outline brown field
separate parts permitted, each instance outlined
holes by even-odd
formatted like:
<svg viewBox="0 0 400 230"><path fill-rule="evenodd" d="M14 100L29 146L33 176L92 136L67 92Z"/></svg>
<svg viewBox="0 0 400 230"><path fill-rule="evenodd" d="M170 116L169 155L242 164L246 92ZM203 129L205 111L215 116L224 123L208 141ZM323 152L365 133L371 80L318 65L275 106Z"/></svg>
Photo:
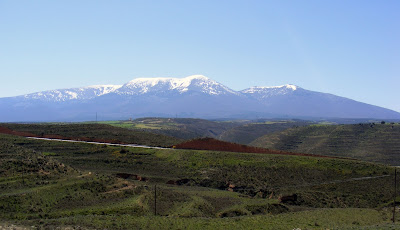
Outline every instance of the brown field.
<svg viewBox="0 0 400 230"><path fill-rule="evenodd" d="M14 135L28 137L37 137L37 136L31 133L26 132L22 132L14 131L6 127L0 126L0 133Z"/></svg>

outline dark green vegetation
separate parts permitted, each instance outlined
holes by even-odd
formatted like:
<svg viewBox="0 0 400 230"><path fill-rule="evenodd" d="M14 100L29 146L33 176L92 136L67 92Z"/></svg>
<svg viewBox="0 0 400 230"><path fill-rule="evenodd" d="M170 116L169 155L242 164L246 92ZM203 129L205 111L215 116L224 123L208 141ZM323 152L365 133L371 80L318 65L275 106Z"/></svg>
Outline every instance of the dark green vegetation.
<svg viewBox="0 0 400 230"><path fill-rule="evenodd" d="M201 137L216 137L222 133L234 127L238 126L243 123L239 121L235 122L227 121L229 122L219 122L206 120L202 119L180 118L140 118L135 120L129 121L114 121L102 122L108 124L119 127L127 128L135 130L142 130L155 133L158 133L182 139L191 139Z"/></svg>
<svg viewBox="0 0 400 230"><path fill-rule="evenodd" d="M264 119L256 120L211 121L202 119L180 118L142 118L130 121L113 121L101 122L113 126L135 130L141 130L149 132L162 134L186 140L203 137L211 137L225 141L243 144L247 144L264 135L279 131L282 131L288 128L307 125L315 123L310 121L292 120L277 120L273 119L267 120Z"/></svg>
<svg viewBox="0 0 400 230"><path fill-rule="evenodd" d="M218 139L226 141L231 142L242 144L249 144L256 139L262 136L276 132L282 131L290 128L309 125L314 123L314 122L294 120L281 121L277 120L277 121L257 121L247 124L245 124L235 127L224 132L218 136Z"/></svg>
<svg viewBox="0 0 400 230"><path fill-rule="evenodd" d="M400 124L392 123L370 123L366 124L336 125L314 125L303 127L292 128L284 131L262 136L250 144L254 146L294 152L318 154L332 156L348 157L370 161L394 165L400 165Z"/></svg>
<svg viewBox="0 0 400 230"><path fill-rule="evenodd" d="M74 139L90 140L117 143L127 143L144 145L155 146L171 146L182 141L180 139L164 135L138 130L129 130L105 124L88 124L78 123L68 124L58 123L50 124L52 123L34 124L14 124L8 123L6 124L0 124L0 125L19 132L28 132L38 136L59 137L59 136Z"/></svg>
<svg viewBox="0 0 400 230"><path fill-rule="evenodd" d="M171 149L167 150L133 148L99 145L26 139L22 137L0 134L0 222L53 229L59 226L77 226L100 229L228 229L264 229L360 228L399 227L390 223L390 207L392 199L393 169L383 165L352 160L276 155ZM111 134L96 135L103 133L100 128L110 126L49 125L33 125L27 130L25 125L7 124L11 128L34 133L48 132L55 135L73 135L108 139ZM154 191L157 185L157 216L154 215ZM119 138L127 137L129 130L127 134L113 133ZM286 197L283 203L277 199L282 196Z"/></svg>

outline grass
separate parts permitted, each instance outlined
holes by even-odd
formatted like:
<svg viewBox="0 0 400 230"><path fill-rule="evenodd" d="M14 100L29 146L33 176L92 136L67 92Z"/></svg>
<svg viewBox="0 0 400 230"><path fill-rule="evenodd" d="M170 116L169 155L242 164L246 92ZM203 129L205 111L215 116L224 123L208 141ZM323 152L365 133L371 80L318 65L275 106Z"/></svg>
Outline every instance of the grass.
<svg viewBox="0 0 400 230"><path fill-rule="evenodd" d="M144 130L149 132L158 133L188 140L201 137L210 137L217 138L221 140L243 144L247 144L264 135L275 132L284 130L291 127L308 125L314 123L314 122L296 120L270 120L244 121L240 120L228 121L212 121L200 119L180 118L141 118L136 120L126 121L105 121L100 123L108 124L117 127L135 130Z"/></svg>
<svg viewBox="0 0 400 230"><path fill-rule="evenodd" d="M376 162L394 165L400 165L400 124L377 124L371 123L369 124L337 125L314 125L303 127L299 127L290 129L280 132L263 136L252 142L251 145L255 146L294 152L309 153L333 156L347 157Z"/></svg>
<svg viewBox="0 0 400 230"><path fill-rule="evenodd" d="M165 129L174 129L174 123L164 123L162 124L158 122L148 122L144 123L143 121L139 122L131 121L99 121L98 124L104 124L111 125L115 127L123 128L128 129L148 129L152 130Z"/></svg>
<svg viewBox="0 0 400 230"><path fill-rule="evenodd" d="M387 207L392 199L391 187L394 178L390 176L367 180L348 181L352 178L388 175L392 173L392 169L384 165L344 159L327 159L307 157L209 151L181 150L163 150L94 145L81 143L55 142L29 139L1 134L0 140L0 223L15 223L25 226L36 226L49 229L60 227L79 226L86 228L133 229L236 229L290 229L299 228L304 229L398 227L390 224L390 211ZM296 194L300 198L293 204L279 203L278 196ZM131 178L125 179L117 177L116 173L128 173L146 177L148 181L139 181ZM157 185L157 216L154 215L154 189ZM182 179L188 180L182 185L169 185L167 181L177 181Z"/></svg>
<svg viewBox="0 0 400 230"><path fill-rule="evenodd" d="M185 218L173 217L151 216L137 217L133 218L129 215L94 215L76 216L68 218L61 218L53 220L44 220L43 224L49 226L59 226L60 224L66 226L88 226L94 228L126 229L130 228L137 229L233 229L333 229L365 229L369 228L374 229L393 227L398 229L398 225L393 225L388 222L387 217L387 213L382 213L375 210L365 209L330 209L328 210L317 210L275 215L263 215L247 217L231 218Z"/></svg>
<svg viewBox="0 0 400 230"><path fill-rule="evenodd" d="M82 139L94 141L99 141L117 143L128 143L155 146L161 146L165 147L170 146L183 141L179 139L161 134L157 134L138 130L130 130L119 127L114 127L116 122L106 122L109 124L90 124L84 123L62 124L49 124L45 123L41 124L1 124L1 125L13 130L21 132L28 132L36 135L40 137L51 137L55 136L57 137L61 136L66 138L77 139Z"/></svg>
<svg viewBox="0 0 400 230"><path fill-rule="evenodd" d="M117 121L103 122L114 126L126 128L134 130L142 130L154 133L162 134L175 137L181 139L190 139L200 137L216 137L225 131L242 124L241 122L226 122L211 121L202 119L182 118L141 118L136 120L128 121Z"/></svg>

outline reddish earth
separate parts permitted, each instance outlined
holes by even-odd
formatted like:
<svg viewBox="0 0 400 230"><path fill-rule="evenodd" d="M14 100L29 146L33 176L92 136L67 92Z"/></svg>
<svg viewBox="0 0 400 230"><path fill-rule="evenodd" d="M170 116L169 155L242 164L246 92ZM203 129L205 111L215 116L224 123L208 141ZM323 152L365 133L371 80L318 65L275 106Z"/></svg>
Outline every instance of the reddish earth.
<svg viewBox="0 0 400 230"><path fill-rule="evenodd" d="M8 128L0 126L0 133L15 135L19 136L30 137L35 137L37 136L31 133L26 132L22 132L14 131Z"/></svg>
<svg viewBox="0 0 400 230"><path fill-rule="evenodd" d="M337 158L339 157L334 157L319 155L301 153L297 153L281 151L255 147L222 141L211 138L199 138L201 139L196 139L176 145L175 148L180 149L204 150L219 151L237 152L252 153L276 154L283 155L290 155L307 156L314 157L333 158Z"/></svg>

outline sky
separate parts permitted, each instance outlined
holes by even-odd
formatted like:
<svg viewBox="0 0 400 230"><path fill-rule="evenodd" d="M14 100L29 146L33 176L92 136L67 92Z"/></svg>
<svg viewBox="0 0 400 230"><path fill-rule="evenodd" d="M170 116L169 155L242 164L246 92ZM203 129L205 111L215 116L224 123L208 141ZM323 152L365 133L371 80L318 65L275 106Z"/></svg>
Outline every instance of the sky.
<svg viewBox="0 0 400 230"><path fill-rule="evenodd" d="M329 1L310 0L304 1L267 0L225 1L186 1L182 0L148 1L139 0L83 1L0 0L0 97L8 97L47 90L105 84L123 84L138 77L184 77L197 74L204 75L235 90L240 90L254 86L273 86L292 84L310 90L329 93L380 106L400 112L400 12L400 0L379 1L375 0Z"/></svg>

